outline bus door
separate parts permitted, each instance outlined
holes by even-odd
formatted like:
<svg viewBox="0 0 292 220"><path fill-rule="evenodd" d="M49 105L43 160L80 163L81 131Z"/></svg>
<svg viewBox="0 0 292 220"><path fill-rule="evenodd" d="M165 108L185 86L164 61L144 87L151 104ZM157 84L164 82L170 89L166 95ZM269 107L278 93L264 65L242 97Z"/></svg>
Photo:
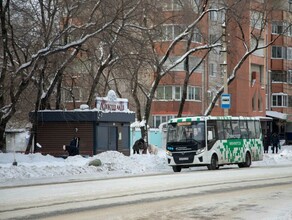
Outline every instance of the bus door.
<svg viewBox="0 0 292 220"><path fill-rule="evenodd" d="M256 144L255 142L256 134L255 121L251 120L249 121L247 121L248 126L248 130L250 142L248 143L250 143L248 147L250 148L252 160L254 160L254 156L256 155Z"/></svg>

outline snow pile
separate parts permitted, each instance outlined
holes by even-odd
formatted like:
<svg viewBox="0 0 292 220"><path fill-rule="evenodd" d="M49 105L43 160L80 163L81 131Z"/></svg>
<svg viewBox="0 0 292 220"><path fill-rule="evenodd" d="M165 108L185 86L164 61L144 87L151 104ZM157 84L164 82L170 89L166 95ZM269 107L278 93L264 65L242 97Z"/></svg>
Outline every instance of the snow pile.
<svg viewBox="0 0 292 220"><path fill-rule="evenodd" d="M144 174L171 171L171 168L166 164L165 152L161 150L158 155L138 155L126 156L119 152L115 151L110 151L99 154L92 157L85 158L81 156L68 157L68 159L58 158L48 155L44 156L39 153L26 155L19 153L0 153L0 179L17 179L38 178L43 177L66 176L84 174L98 174L103 177L108 175L115 176L119 176L133 174ZM89 162L95 159L101 159L102 165L98 167L88 166ZM17 161L17 166L13 166L13 161Z"/></svg>
<svg viewBox="0 0 292 220"><path fill-rule="evenodd" d="M268 154L264 154L264 159L263 161L255 162L252 163L260 166L269 165L283 165L292 164L292 146L282 146L282 148L283 149L279 150L278 154L274 154L270 153Z"/></svg>
<svg viewBox="0 0 292 220"><path fill-rule="evenodd" d="M100 159L102 163L102 165L101 170L109 172L110 171L116 171L122 173L136 174L143 173L156 172L160 170L169 169L168 164L167 166L165 155L161 154L157 155L152 155L148 154L144 155L140 155L136 154L129 157L122 154L122 153L114 151L109 151L97 155L92 158L95 159Z"/></svg>
<svg viewBox="0 0 292 220"><path fill-rule="evenodd" d="M159 149L158 155L136 155L126 156L121 153L114 151L110 151L98 154L92 157L85 158L81 156L68 157L68 159L58 158L48 155L42 155L39 153L26 155L18 153L0 153L0 180L3 181L11 179L27 179L49 177L76 176L81 175L94 175L98 177L137 175L172 172L172 168L167 165L165 150ZM277 155L270 152L264 155L264 161L252 162L252 166L271 166L292 164L292 146L282 146L282 148ZM97 167L88 165L93 159L101 159L102 165ZM15 160L17 162L17 166L12 165ZM195 170L200 168L191 168Z"/></svg>

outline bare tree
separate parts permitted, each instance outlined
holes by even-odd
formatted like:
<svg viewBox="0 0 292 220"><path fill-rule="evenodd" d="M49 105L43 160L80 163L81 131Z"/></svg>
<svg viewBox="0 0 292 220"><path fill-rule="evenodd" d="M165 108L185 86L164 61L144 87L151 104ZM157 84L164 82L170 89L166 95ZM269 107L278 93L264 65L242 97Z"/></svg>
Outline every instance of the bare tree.
<svg viewBox="0 0 292 220"><path fill-rule="evenodd" d="M244 1L239 1L234 4L230 5L226 4L225 6L227 10L226 24L227 32L232 32L233 34L232 39L228 38L228 44L232 43L232 45L241 45L240 48L229 45L227 45L227 53L231 54L236 62L228 65L230 67L227 79L227 85L230 85L236 78L238 72L243 65L252 54L256 51L264 49L268 47L274 43L281 35L288 31L291 25L287 26L283 33L277 36L271 40L264 43L259 42L266 36L264 36L267 25L271 22L271 18L272 12L278 8L283 6L277 2L269 0L264 1L264 3L259 5L259 6L251 4L251 1L246 0ZM212 110L224 91L224 85L222 85L217 91L215 95L209 105L205 111L204 115L208 115L211 114ZM252 28L247 28L250 26Z"/></svg>
<svg viewBox="0 0 292 220"><path fill-rule="evenodd" d="M143 116L146 121L146 128L147 126L151 110L152 101L155 97L155 93L161 79L170 71L175 67L186 60L188 56L193 55L201 51L205 51L207 52L212 48L221 46L221 43L215 43L209 44L208 42L194 47L190 47L174 62L170 66L165 66L166 63L178 44L184 41L187 37L191 35L193 30L200 22L210 11L216 11L223 10L223 8L217 9L207 9L204 3L200 6L205 8L202 10L200 12L189 24L181 33L176 36L174 40L170 42L166 49L164 51L162 55L158 53L157 48L157 38L155 38L153 24L155 24L147 14L144 15L144 19L143 26L139 27L140 29L144 31L144 35L147 37L148 43L148 47L152 58L152 64L154 67L153 72L156 73L152 83L150 86L149 90L145 90L141 87L145 95L146 100L144 112L144 116ZM142 131L142 137L145 137L147 134ZM156 25L156 30L158 27Z"/></svg>
<svg viewBox="0 0 292 220"><path fill-rule="evenodd" d="M0 2L1 32L1 60L0 91L0 148L4 149L4 132L7 124L16 111L16 106L19 101L21 96L33 80L39 91L36 103L35 109L47 108L49 103L50 98L61 78L66 67L78 53L78 51L89 39L98 35L114 26L114 24L119 27L124 17L123 4L116 4L116 1L60 1L56 0L22 1L11 1ZM59 26L63 24L62 19L69 19L64 29ZM66 8L65 15L61 11L62 8ZM60 62L53 62L58 59L59 57ZM53 63L58 65L54 67Z"/></svg>

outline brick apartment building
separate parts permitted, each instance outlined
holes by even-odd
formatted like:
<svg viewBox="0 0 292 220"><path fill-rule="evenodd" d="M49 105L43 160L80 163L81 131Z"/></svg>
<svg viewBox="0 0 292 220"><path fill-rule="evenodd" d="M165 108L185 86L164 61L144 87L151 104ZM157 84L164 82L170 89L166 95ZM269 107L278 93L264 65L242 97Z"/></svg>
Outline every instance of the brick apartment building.
<svg viewBox="0 0 292 220"><path fill-rule="evenodd" d="M267 117L274 118L272 123L263 123L265 132L270 132L277 131L283 138L290 135L292 128L292 35L292 29L287 27L292 23L291 15L292 1L286 0L278 1L277 10L273 9L269 15L269 23L260 33L261 25L261 14L258 9L263 9L263 1L249 1L249 7L242 8L238 8L242 14L246 21L242 23L241 27L246 36L250 39L249 43L252 47L255 43L252 37L246 34L253 32L260 35L259 46L262 46L276 37L279 37L270 47L256 51L246 59L241 67L238 71L235 79L228 87L228 93L231 94L231 107L228 112L228 115L237 116L257 116L262 117L264 121ZM213 95L223 84L224 75L222 70L223 56L219 49L215 49L209 53L201 65L191 77L188 86L187 99L184 107L183 116L196 115L203 115ZM181 98L182 86L186 71L183 68L183 64L178 66L162 80L157 91L157 99L154 101L152 109L152 125L157 128L161 122L165 122L170 118L175 117L178 111ZM193 42L193 46L212 41L222 34L222 27L226 15L222 11L209 13L201 22L202 29L198 29ZM238 40L239 32L232 20L226 23L227 41L227 75L230 75L236 64L245 52L242 41ZM176 28L183 25L181 18L169 24L165 25L165 34L169 37L164 39L158 44L167 44L176 37L175 32ZM176 1L171 0L166 4L165 2L163 10L166 15L173 13L179 14L181 9ZM224 113L220 106L220 99L211 113L211 115L223 115ZM219 8L219 1L209 1L213 8ZM194 56L192 65L200 58ZM173 59L182 54L173 54ZM185 46L182 42L178 47L184 47ZM175 51L181 51L179 48Z"/></svg>
<svg viewBox="0 0 292 220"><path fill-rule="evenodd" d="M273 119L272 123L263 123L265 133L276 131L282 136L292 140L290 131L292 135L292 29L288 27L292 22L291 10L292 0L279 0L276 5L277 9L270 10L268 18L268 24L260 33L261 15L261 10L268 7L263 0L254 1L244 1L244 7L238 6L238 11L245 19L241 27L247 39L246 44L252 47L255 43L250 33L260 34L259 47L276 38L275 42L267 48L256 51L245 60L232 83L228 87L228 92L231 96L231 107L228 111L228 115L237 116L258 116L264 119L268 117ZM227 14L223 11L212 11L200 21L194 30L191 47L195 47L207 43L222 42L223 23L226 27L226 37L227 51L225 59L222 53L222 48L215 48L204 58L205 52L192 54L189 58L189 69L195 66L203 57L203 61L190 77L187 88L187 96L182 115L187 116L204 114L212 98L224 83L224 77L223 64L226 58L226 75L230 76L236 64L245 52L243 44L238 38L240 33L233 20L226 20ZM177 116L182 95L183 85L186 73L185 64L181 63L173 69L161 80L156 92L156 98L153 102L149 122L150 127L156 127L172 118ZM162 16L170 18L163 26L161 38L157 42L157 52L162 54L172 41L197 15L195 3L200 4L200 0L187 0L183 1L175 0L162 0ZM165 65L169 65L184 54L188 41L181 41L176 47ZM78 79L72 78L68 84L68 90L76 94L77 107L83 100L75 83ZM218 100L210 115L224 115L224 111L220 106L220 100ZM208 1L210 8L219 8L221 1ZM187 11L180 3L188 4ZM70 101L72 94L65 91L67 95ZM69 107L67 102L68 110L73 106Z"/></svg>

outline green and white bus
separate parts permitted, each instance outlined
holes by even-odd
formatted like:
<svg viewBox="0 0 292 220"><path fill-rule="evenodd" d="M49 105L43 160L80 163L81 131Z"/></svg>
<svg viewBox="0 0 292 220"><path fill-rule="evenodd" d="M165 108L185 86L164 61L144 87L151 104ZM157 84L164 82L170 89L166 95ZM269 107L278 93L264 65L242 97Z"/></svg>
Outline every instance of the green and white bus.
<svg viewBox="0 0 292 220"><path fill-rule="evenodd" d="M219 169L219 166L234 164L238 164L239 167L250 167L252 161L258 161L263 159L263 148L261 127L259 118L255 117L236 117L226 116L222 117L206 116L199 116L195 117L173 118L168 123L167 139L166 148L166 152L168 163L172 167L174 172L180 172L182 168L186 168L194 166L207 166L209 170Z"/></svg>

